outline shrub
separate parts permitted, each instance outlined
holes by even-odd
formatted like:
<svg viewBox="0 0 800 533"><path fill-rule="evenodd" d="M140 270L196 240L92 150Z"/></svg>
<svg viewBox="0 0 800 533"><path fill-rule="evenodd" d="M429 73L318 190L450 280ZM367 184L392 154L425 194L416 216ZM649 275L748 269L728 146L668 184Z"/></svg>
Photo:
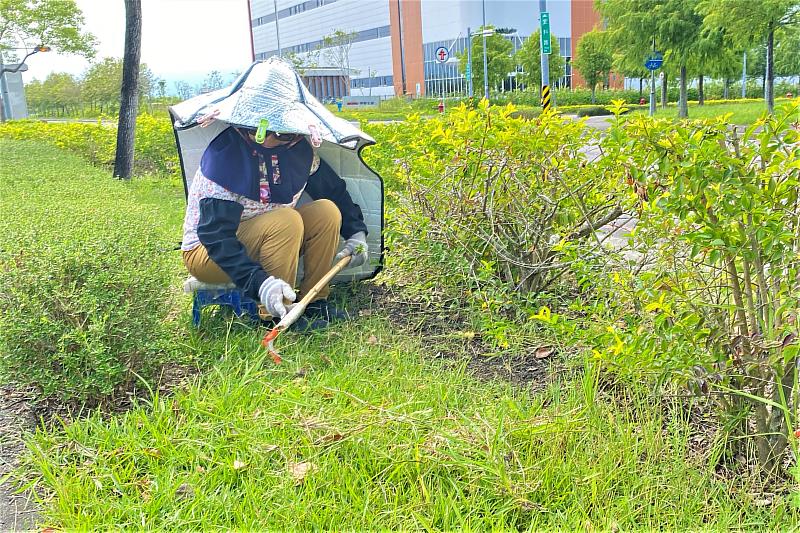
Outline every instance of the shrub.
<svg viewBox="0 0 800 533"><path fill-rule="evenodd" d="M106 395L138 375L146 379L165 359L170 350L168 323L177 256L166 251L172 248L171 236L166 235L159 220L145 207L131 202L126 184L87 170L76 158L37 145L2 142L5 165L0 173L0 209L5 214L0 221L0 374L10 380L39 387L44 394L89 401Z"/></svg>
<svg viewBox="0 0 800 533"><path fill-rule="evenodd" d="M398 207L393 235L395 247L407 247L416 252L417 268L426 255L430 270L440 270L441 261L446 261L450 282L466 288L480 288L499 284L527 294L538 294L559 279L568 268L561 260L567 251L577 249L577 242L585 243L578 252L585 256L597 254L600 244L587 238L593 230L620 215L612 165L587 166L585 145L594 142L594 131L569 119L550 113L533 120L514 118L515 108L490 106L484 101L475 110L462 105L440 118L423 121L415 116L381 140L392 146L375 165L393 189L404 190L396 199Z"/></svg>
<svg viewBox="0 0 800 533"><path fill-rule="evenodd" d="M95 165L106 166L113 166L116 147L116 126L104 118L94 123L62 122L47 122L32 120L9 121L0 125L0 138L43 141L79 154ZM134 170L138 173L156 172L175 175L180 172L180 166L171 125L166 115L162 118L147 114L142 114L137 117Z"/></svg>
<svg viewBox="0 0 800 533"><path fill-rule="evenodd" d="M798 255L800 248L800 166L800 134L791 123L800 124L800 99L746 130L741 138L724 120L675 123L635 116L623 127L616 123L608 132L604 150L626 151L628 160L622 167L629 181L644 194L636 237L643 251L657 259L642 273L629 277L630 300L644 317L641 324L627 320L611 328L610 343L598 355L622 371L653 371L685 383L697 393L711 397L736 443L747 437L755 444L757 460L766 474L778 472L795 424L798 397L796 368L800 360L799 325L800 291ZM623 279L617 287L620 292L626 285Z"/></svg>

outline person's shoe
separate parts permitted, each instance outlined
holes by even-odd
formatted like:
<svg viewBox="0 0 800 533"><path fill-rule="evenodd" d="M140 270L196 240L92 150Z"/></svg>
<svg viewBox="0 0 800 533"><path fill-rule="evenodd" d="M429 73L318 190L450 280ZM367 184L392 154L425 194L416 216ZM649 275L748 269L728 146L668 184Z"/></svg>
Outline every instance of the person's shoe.
<svg viewBox="0 0 800 533"><path fill-rule="evenodd" d="M311 318L301 314L287 330L298 333L308 332L320 330L327 328L330 324L328 321L321 318ZM259 319L261 325L270 329L274 328L278 324L278 320L271 317L267 319Z"/></svg>
<svg viewBox="0 0 800 533"><path fill-rule="evenodd" d="M321 317L310 317L303 314L297 318L297 319L289 328L290 331L302 333L321 330L330 326L330 322Z"/></svg>
<svg viewBox="0 0 800 533"><path fill-rule="evenodd" d="M340 321L349 320L350 318L349 314L343 309L339 308L334 304L325 299L320 299L309 304L306 308L303 316L312 319L321 319L330 323Z"/></svg>

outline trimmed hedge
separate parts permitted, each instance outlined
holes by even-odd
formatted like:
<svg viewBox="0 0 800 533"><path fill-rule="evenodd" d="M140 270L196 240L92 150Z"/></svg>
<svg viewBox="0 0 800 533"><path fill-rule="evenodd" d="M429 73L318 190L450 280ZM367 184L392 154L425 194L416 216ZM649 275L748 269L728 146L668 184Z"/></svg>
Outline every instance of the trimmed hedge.
<svg viewBox="0 0 800 533"><path fill-rule="evenodd" d="M176 276L180 268L177 254L170 252L175 240L151 208L136 203L131 197L130 185L110 178L108 174L92 168L75 156L42 144L0 140L3 159L0 169L0 271L0 378L38 387L44 395L86 401L103 397L140 376L146 379L169 358L174 345L170 320Z"/></svg>
<svg viewBox="0 0 800 533"><path fill-rule="evenodd" d="M116 123L99 120L93 123L77 122L47 122L36 120L18 120L0 124L0 138L43 141L79 154L94 164L101 166L113 166L116 146ZM159 173L173 175L180 175L180 166L174 136L170 122L166 114L162 117L141 113L137 118L135 134L135 151L134 170L137 174L150 173Z"/></svg>

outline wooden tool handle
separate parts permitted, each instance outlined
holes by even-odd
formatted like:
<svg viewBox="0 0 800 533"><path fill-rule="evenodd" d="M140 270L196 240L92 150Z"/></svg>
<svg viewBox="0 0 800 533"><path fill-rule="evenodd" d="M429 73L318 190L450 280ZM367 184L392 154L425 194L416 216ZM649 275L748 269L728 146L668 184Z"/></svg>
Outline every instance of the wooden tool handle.
<svg viewBox="0 0 800 533"><path fill-rule="evenodd" d="M294 307L298 307L303 310L307 307L324 287L340 272L348 265L352 257L353 256L346 256L336 263L328 273L316 284L309 291ZM261 304L259 304L259 317L265 320L271 318L271 316ZM298 315L302 314L302 310Z"/></svg>
<svg viewBox="0 0 800 533"><path fill-rule="evenodd" d="M309 291L301 300L298 304L304 308L310 303L311 303L321 290L340 272L350 263L352 256L348 255L336 263L329 272L324 275L322 279L316 284Z"/></svg>
<svg viewBox="0 0 800 533"><path fill-rule="evenodd" d="M330 271L325 274L308 292L299 302L292 306L291 310L281 319L275 327L277 329L285 329L295 322L300 315L304 312L308 304L312 302L317 296L320 291L329 283L331 279L349 264L352 256L347 256L342 259L333 266Z"/></svg>

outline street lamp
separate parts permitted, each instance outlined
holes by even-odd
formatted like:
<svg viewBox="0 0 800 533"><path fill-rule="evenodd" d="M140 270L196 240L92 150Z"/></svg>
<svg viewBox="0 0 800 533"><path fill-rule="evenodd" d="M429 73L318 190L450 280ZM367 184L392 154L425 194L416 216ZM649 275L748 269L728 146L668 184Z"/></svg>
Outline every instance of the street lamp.
<svg viewBox="0 0 800 533"><path fill-rule="evenodd" d="M472 44L472 39L475 37L483 37L483 63L484 85L485 98L488 100L489 96L488 85L487 60L486 45L486 37L494 34L496 30L492 28L486 29L486 28L476 33L472 34L469 27L467 30L468 43L467 50L468 70L470 74L468 82L468 95L471 99L473 95L472 70L472 56L471 52Z"/></svg>
<svg viewBox="0 0 800 533"><path fill-rule="evenodd" d="M3 61L2 52L0 52L0 98L2 102L0 118L0 122L5 122L10 115L11 112L5 73L17 73L23 66L28 57L40 52L47 52L51 51L51 47L40 44L27 53L23 59L17 64L15 68L5 68ZM11 48L9 49L26 50L28 48Z"/></svg>

